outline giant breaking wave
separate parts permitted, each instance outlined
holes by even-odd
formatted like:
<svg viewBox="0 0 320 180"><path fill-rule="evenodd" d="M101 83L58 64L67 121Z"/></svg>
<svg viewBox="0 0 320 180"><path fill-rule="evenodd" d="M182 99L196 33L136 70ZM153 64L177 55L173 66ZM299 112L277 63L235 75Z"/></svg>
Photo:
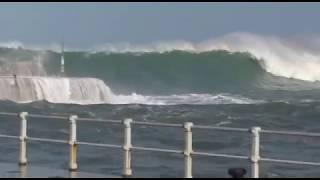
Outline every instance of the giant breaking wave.
<svg viewBox="0 0 320 180"><path fill-rule="evenodd" d="M29 102L43 100L55 103L95 104L104 103L122 104L130 103L153 104L208 104L231 103L256 103L257 101L236 94L243 94L256 88L279 88L300 90L305 89L319 89L320 71L320 54L316 52L319 42L315 39L310 43L299 43L275 37L262 36L246 33L234 33L223 37L199 43L192 43L184 41L160 42L144 45L132 45L128 43L110 44L105 44L90 50L69 49L65 54L66 64L66 77L59 77L60 55L56 45L42 49L38 47L15 42L7 43L0 43L0 76L6 76L16 74L20 76L34 76L34 78L20 78L16 84L12 86L12 79L3 77L0 81L2 92L0 99L21 102Z"/></svg>

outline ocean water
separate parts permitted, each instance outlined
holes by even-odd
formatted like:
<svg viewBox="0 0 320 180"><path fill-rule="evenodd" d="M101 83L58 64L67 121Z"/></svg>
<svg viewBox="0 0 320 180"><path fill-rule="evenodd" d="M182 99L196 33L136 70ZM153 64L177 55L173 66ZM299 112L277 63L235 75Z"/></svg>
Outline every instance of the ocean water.
<svg viewBox="0 0 320 180"><path fill-rule="evenodd" d="M264 129L315 132L320 132L319 120L320 112L320 55L314 50L287 43L280 39L246 34L235 34L198 44L186 42L155 43L150 45L110 44L90 50L81 50L67 49L64 54L65 62L65 75L59 74L61 52L54 50L1 44L0 53L0 112L17 112L27 111L28 113L66 116L73 114L83 117L110 119L120 119L131 118L138 121L176 123L192 122L199 125L204 125L249 128L259 126ZM261 138L261 157L319 162L320 139L308 137L280 136L263 134ZM194 151L221 153L247 156L250 152L250 133L241 133L200 130L194 129ZM183 155L133 151L133 169L134 177L183 177ZM119 175L122 169L122 152L117 150L84 146L79 146L78 166L81 171L100 174ZM183 129L133 126L133 145L183 150L184 142ZM58 169L68 169L68 145L30 142L28 146L29 163L33 165ZM119 144L123 143L123 127L106 123L90 122L79 122L79 140L91 142ZM246 160L200 157L194 156L194 177L228 177L227 170L231 167L245 167L250 173L250 163ZM32 137L43 137L59 139L69 139L69 121L46 119L29 119L28 124L28 135ZM261 163L261 177L316 177L320 175L317 167L272 163ZM2 163L15 163L18 158L18 142L1 138L0 159ZM19 122L16 118L0 116L0 134L19 135ZM17 74L17 80L13 80L13 74Z"/></svg>

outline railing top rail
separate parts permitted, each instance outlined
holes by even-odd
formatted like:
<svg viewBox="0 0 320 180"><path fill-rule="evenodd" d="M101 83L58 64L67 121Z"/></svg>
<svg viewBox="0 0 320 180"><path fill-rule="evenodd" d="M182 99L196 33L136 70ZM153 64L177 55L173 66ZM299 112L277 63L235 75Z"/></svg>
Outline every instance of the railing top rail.
<svg viewBox="0 0 320 180"><path fill-rule="evenodd" d="M155 126L170 127L177 127L181 128L185 126L182 124L165 123L160 123L150 122L134 121L133 120L132 124L140 125L149 126Z"/></svg>
<svg viewBox="0 0 320 180"><path fill-rule="evenodd" d="M242 128L236 128L228 127L212 126L196 125L194 125L193 128L196 129L208 129L215 130L228 131L232 131L245 132L249 132L250 129Z"/></svg>
<svg viewBox="0 0 320 180"><path fill-rule="evenodd" d="M83 121L98 122L104 122L109 123L120 124L124 121L120 120L113 120L109 119L111 120L104 119L90 118L82 118L80 117L75 120L79 121Z"/></svg>
<svg viewBox="0 0 320 180"><path fill-rule="evenodd" d="M259 132L266 134L288 135L299 136L316 137L320 137L320 133L308 132L289 131L271 130L267 130L263 129ZM229 131L246 132L250 132L250 128L248 129L244 128L224 127L219 126L201 125L195 125L191 128L196 129L206 129L210 130ZM184 127L183 123L179 124L169 123L147 122L141 121L133 121L132 124L134 125L149 126L170 127L182 128ZM32 114L28 114L28 116L26 117L37 118L57 119L64 120L68 120L70 116L71 115L50 115ZM123 120L100 119L96 118L84 118L80 117L75 120L80 121L101 122L118 124L122 124ZM18 113L4 112L0 112L0 116L17 116L20 114Z"/></svg>
<svg viewBox="0 0 320 180"><path fill-rule="evenodd" d="M262 129L261 132L261 133L270 134L285 135L303 136L314 137L320 137L320 133L303 132L291 131L280 131L270 130L266 130Z"/></svg>
<svg viewBox="0 0 320 180"><path fill-rule="evenodd" d="M284 163L291 164L304 165L319 166L320 166L320 162L313 162L301 161L285 160L278 159L268 158L261 158L260 161L271 162Z"/></svg>
<svg viewBox="0 0 320 180"><path fill-rule="evenodd" d="M47 115L32 114L30 114L26 117L39 118L44 118L53 119L68 120L69 116L65 115L67 116L61 116Z"/></svg>
<svg viewBox="0 0 320 180"><path fill-rule="evenodd" d="M7 116L16 116L19 114L17 113L4 112L0 112L0 115Z"/></svg>
<svg viewBox="0 0 320 180"><path fill-rule="evenodd" d="M0 138L6 138L17 139L21 138L18 136L8 135L4 134L0 134Z"/></svg>

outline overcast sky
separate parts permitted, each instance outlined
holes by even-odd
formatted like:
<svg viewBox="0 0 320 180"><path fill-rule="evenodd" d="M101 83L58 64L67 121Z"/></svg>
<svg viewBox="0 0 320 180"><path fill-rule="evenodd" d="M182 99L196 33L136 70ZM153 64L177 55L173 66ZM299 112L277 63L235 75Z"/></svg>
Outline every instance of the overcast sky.
<svg viewBox="0 0 320 180"><path fill-rule="evenodd" d="M89 47L100 44L119 42L142 43L148 43L158 41L174 40L201 41L225 35L234 32L246 32L279 36L284 37L290 36L318 34L320 31L320 3L125 3L120 3L0 3L0 42L14 41L18 41L29 44L47 44L56 42L60 42L62 37L69 46L76 47Z"/></svg>

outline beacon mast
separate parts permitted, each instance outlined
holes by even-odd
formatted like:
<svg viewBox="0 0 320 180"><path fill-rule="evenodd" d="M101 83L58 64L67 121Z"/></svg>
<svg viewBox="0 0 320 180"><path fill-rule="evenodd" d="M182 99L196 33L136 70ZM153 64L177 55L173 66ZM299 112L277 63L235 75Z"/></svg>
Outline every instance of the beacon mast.
<svg viewBox="0 0 320 180"><path fill-rule="evenodd" d="M65 66L64 57L64 43L62 42L61 54L60 69L61 76L64 76L65 72L65 69L64 64Z"/></svg>

